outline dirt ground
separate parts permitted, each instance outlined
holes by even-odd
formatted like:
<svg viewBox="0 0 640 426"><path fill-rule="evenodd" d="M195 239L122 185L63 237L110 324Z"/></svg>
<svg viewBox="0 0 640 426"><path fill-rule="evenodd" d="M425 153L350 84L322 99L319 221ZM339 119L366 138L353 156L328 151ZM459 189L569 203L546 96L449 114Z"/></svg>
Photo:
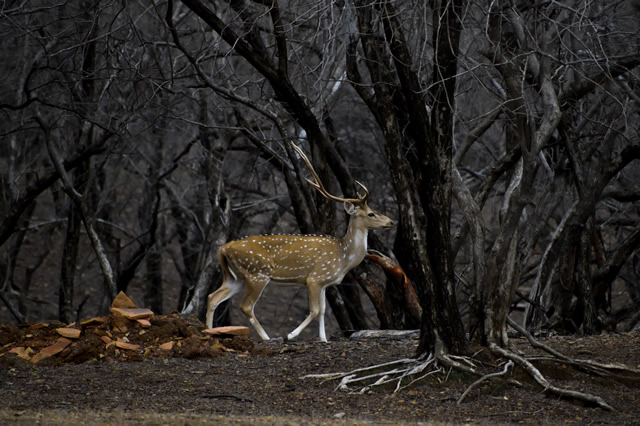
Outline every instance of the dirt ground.
<svg viewBox="0 0 640 426"><path fill-rule="evenodd" d="M325 382L305 375L343 371L410 357L416 352L417 340L383 338L360 340L332 337L328 344L313 339L286 343L260 343L246 336L226 337L209 336L202 333L203 324L194 319L174 315L152 317L147 325L114 314L79 324L39 323L20 326L0 325L0 389L3 403L0 409L1 424L85 424L158 424L243 423L260 424L381 423L559 423L638 424L640 420L640 384L619 382L585 375L568 367L546 368L545 372L555 384L600 395L616 410L609 412L546 396L519 371L513 375L522 385L518 387L501 380L494 380L474 389L459 407L455 402L474 379L457 373L434 374L411 387L396 393L389 389L361 393L336 390L337 382ZM555 336L541 340L570 356L609 362L620 362L636 368L640 367L640 332L580 338ZM61 340L66 347L48 357L36 355L57 345ZM516 348L535 353L523 339L513 339ZM68 327L79 331L79 336L64 338ZM484 364L486 371L498 371L499 366Z"/></svg>

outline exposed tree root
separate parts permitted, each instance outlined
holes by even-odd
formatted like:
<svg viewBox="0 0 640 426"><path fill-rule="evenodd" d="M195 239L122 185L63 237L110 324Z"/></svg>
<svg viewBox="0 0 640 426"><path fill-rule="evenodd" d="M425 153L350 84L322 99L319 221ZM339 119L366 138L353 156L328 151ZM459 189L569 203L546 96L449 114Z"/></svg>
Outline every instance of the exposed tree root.
<svg viewBox="0 0 640 426"><path fill-rule="evenodd" d="M496 356L505 360L502 371L482 375L478 370L478 366L471 358L447 354L442 351L419 358L409 358L344 372L308 375L302 378L318 378L327 381L340 380L335 390L362 393L384 386L394 385L394 392L402 390L429 376L440 374L445 381L451 371L461 371L478 377L464 392L457 401L458 406L474 388L487 380L505 377L514 366L520 367L542 388L544 393L558 396L565 399L581 401L589 405L596 406L606 410L614 410L610 405L598 396L574 390L561 388L550 383L531 361L552 361L570 365L586 373L618 379L640 379L640 370L616 363L601 363L589 360L579 360L573 359L537 341L524 329L508 318L508 323L525 336L533 347L543 350L553 356L549 357L532 356L527 357L493 343L489 344L488 349ZM517 380L506 379L510 384L521 385Z"/></svg>
<svg viewBox="0 0 640 426"><path fill-rule="evenodd" d="M495 377L503 376L507 374L508 370L513 366L513 363L510 359L504 366L503 370L501 372L497 372L484 375L469 386L463 393L457 401L457 405L461 405L461 404L468 393L474 388L486 380Z"/></svg>
<svg viewBox="0 0 640 426"><path fill-rule="evenodd" d="M632 367L617 363L601 363L593 360L573 359L536 340L527 330L522 327L509 317L507 317L507 323L527 338L532 347L542 350L553 356L553 358L532 356L526 358L531 361L551 361L570 365L587 373L605 377L609 377L619 379L640 379L640 370Z"/></svg>
<svg viewBox="0 0 640 426"><path fill-rule="evenodd" d="M606 410L613 410L613 408L604 401L601 397L577 391L557 387L549 383L539 370L529 361L523 357L510 350L507 350L495 344L490 344L489 349L494 353L510 360L522 368L542 387L544 392L560 396L564 398L580 400L592 405L594 405Z"/></svg>
<svg viewBox="0 0 640 426"><path fill-rule="evenodd" d="M340 379L340 383L337 385L336 390L349 391L354 391L349 387L355 385L360 388L353 392L363 393L375 387L379 387L396 382L395 392L413 384L416 381L429 375L438 373L442 370L434 365L435 358L430 356L425 359L420 359L408 358L358 369L346 372L307 375L302 378L319 378L328 381ZM429 367L433 367L427 373L402 386L403 380L416 374L420 374Z"/></svg>
<svg viewBox="0 0 640 426"><path fill-rule="evenodd" d="M360 393L366 392L375 388L395 384L394 392L398 392L431 375L440 374L447 377L452 368L478 375L474 364L465 357L442 355L435 356L431 354L425 357L417 358L409 358L345 372L307 375L302 378L314 378L325 379L324 381L340 380L336 390Z"/></svg>

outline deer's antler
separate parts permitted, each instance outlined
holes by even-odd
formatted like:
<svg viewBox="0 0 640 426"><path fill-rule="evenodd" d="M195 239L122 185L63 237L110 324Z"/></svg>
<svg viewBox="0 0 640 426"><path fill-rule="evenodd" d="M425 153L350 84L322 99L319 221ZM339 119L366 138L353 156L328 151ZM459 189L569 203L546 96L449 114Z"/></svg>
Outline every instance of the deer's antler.
<svg viewBox="0 0 640 426"><path fill-rule="evenodd" d="M292 142L291 143L295 151L301 156L314 180L306 179L309 183L312 186L326 198L330 200L341 202L349 202L360 205L366 203L369 193L366 187L361 182L357 181L355 182L364 190L364 194L357 193L358 198L343 198L330 194L325 188L307 156L302 150L302 149Z"/></svg>

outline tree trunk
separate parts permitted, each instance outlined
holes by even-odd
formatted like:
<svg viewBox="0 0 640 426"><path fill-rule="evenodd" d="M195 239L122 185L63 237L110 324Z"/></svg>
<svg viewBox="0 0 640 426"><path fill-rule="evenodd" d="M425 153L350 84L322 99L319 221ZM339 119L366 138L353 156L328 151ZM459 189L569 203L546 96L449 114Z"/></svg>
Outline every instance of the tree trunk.
<svg viewBox="0 0 640 426"><path fill-rule="evenodd" d="M467 349L467 343L457 305L454 283L453 257L450 232L452 189L452 155L455 100L462 12L465 1L464 0L441 2L440 6L433 8L433 31L436 50L434 58L434 70L432 78L431 95L434 100L431 110L431 126L422 144L418 144L418 152L421 159L420 170L422 186L420 196L422 207L426 214L428 240L427 251L434 275L433 289L423 294L422 300L426 303L428 296L433 297L423 307L423 312L431 312L434 324L446 350L455 353L464 353ZM406 70L406 75L412 75L411 84L403 85L405 93L411 93L412 98L418 87L417 77ZM432 351L438 342L428 341L427 335L421 338L420 349L423 353ZM421 100L417 99L410 105L410 111L415 111ZM423 119L420 117L410 117L414 121ZM397 63L404 61L395 55Z"/></svg>
<svg viewBox="0 0 640 426"><path fill-rule="evenodd" d="M223 163L232 138L228 135L215 132L202 126L200 130L200 142L204 150L205 157L203 161L202 169L207 179L207 195L211 210L211 220L209 224L208 235L206 242L207 246L202 249L205 254L204 267L202 267L194 287L182 311L183 314L191 314L203 318L206 310L206 298L211 291L217 275L218 263L217 252L218 248L225 244L229 236L229 226L231 215L231 203L224 186ZM201 104L201 118L203 123L209 122L207 103L203 100Z"/></svg>
<svg viewBox="0 0 640 426"><path fill-rule="evenodd" d="M75 273L77 266L77 261L78 247L80 240L80 232L82 225L81 216L73 200L70 200L68 209L66 233L62 253L59 296L59 320L67 324L74 321L76 316L73 304L75 277Z"/></svg>
<svg viewBox="0 0 640 426"><path fill-rule="evenodd" d="M163 314L163 308L164 296L163 292L162 255L156 248L152 248L146 255L146 269L145 278L146 284L144 290L144 305L157 314Z"/></svg>
<svg viewBox="0 0 640 426"><path fill-rule="evenodd" d="M435 34L447 34L437 39L438 46L432 94L436 100L431 118L428 114L419 81L411 66L412 60L397 15L390 3L377 3L374 7L359 1L355 10L359 34L350 34L348 72L356 90L374 115L385 137L387 159L399 207L398 239L406 248L407 258L399 260L408 264L406 270L412 277L423 308L419 353L433 353L440 350L459 353L465 352L467 345L455 298L449 227L451 204L451 158L453 103L460 26L458 6L450 2L447 6L434 12ZM371 93L364 88L355 57L358 40L362 42L366 62L375 92ZM382 19L385 37L376 36L376 28L372 27L373 18L378 13ZM413 146L417 146L417 156L423 163L407 158L405 152ZM397 88L389 83L396 81L400 84Z"/></svg>

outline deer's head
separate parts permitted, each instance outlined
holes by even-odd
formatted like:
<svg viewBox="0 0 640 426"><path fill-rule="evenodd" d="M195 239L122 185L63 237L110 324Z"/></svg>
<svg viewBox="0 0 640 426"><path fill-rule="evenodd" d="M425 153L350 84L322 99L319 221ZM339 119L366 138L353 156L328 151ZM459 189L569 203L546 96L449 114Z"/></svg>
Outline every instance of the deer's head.
<svg viewBox="0 0 640 426"><path fill-rule="evenodd" d="M345 198L336 196L329 193L325 188L307 156L300 147L292 143L292 145L296 151L302 158L310 172L312 179L306 178L307 182L312 186L326 198L333 201L343 202L346 213L362 227L367 229L386 228L394 226L394 222L388 217L370 208L367 203L369 192L361 182L355 181L363 190L364 194L357 192L357 198Z"/></svg>

